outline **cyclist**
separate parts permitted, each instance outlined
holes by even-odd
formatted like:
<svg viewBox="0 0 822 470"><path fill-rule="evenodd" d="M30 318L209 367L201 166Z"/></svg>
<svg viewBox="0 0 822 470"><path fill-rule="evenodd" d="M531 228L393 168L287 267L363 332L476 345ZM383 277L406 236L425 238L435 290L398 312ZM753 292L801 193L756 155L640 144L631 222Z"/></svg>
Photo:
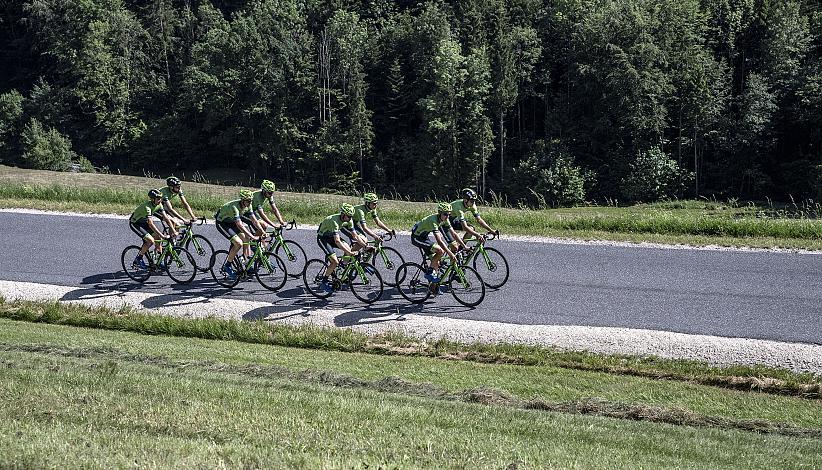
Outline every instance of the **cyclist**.
<svg viewBox="0 0 822 470"><path fill-rule="evenodd" d="M458 237L450 223L449 218L452 212L452 205L446 202L442 202L437 205L438 213L429 215L415 224L412 229L412 244L422 250L426 257L431 256L431 264L424 277L430 282L436 283L440 281L438 276L440 260L445 253L453 263L457 262L455 255L449 246L443 234L447 234L465 250L466 244ZM434 240L430 239L433 233Z"/></svg>
<svg viewBox="0 0 822 470"><path fill-rule="evenodd" d="M455 231L461 230L466 232L462 239L463 242L472 236L482 242L485 240L485 236L477 232L466 219L466 212L470 212L478 224L486 230L498 234L499 232L493 229L481 216L476 205L477 197L477 193L468 187L461 190L462 199L451 202L453 211L449 220ZM446 237L452 248L456 248L456 241L448 234Z"/></svg>
<svg viewBox="0 0 822 470"><path fill-rule="evenodd" d="M364 204L354 206L354 214L353 218L354 232L359 235L354 245L354 248L361 249L367 246L366 236L370 236L375 242L380 243L383 238L368 227L366 221L366 213L373 220L375 224L387 232L392 232L381 220L377 214L376 209L379 199L375 193L364 193L363 198Z"/></svg>
<svg viewBox="0 0 822 470"><path fill-rule="evenodd" d="M352 220L355 212L353 204L343 203L340 208L339 213L330 215L325 218L318 227L317 236L317 243L326 256L326 260L328 260L328 265L321 281L321 287L327 292L331 292L333 288L330 282L329 277L334 271L339 263L335 248L342 250L345 255L354 256L356 251L347 243L340 238L340 232L351 239L355 239L354 228Z"/></svg>
<svg viewBox="0 0 822 470"><path fill-rule="evenodd" d="M170 222L169 218L162 208L162 195L159 190L153 189L148 192L149 200L138 205L132 213L129 219L129 228L143 240L143 244L139 253L134 261L134 265L144 269L148 268L144 260L144 256L153 244L157 243L155 248L158 254L161 250L160 240L165 237L161 234L157 227L151 219L152 214L161 219L169 228L172 237L176 236L176 232Z"/></svg>
<svg viewBox="0 0 822 470"><path fill-rule="evenodd" d="M245 224L249 222L256 222L256 219L251 211L251 205L253 197L252 191L243 188L239 193L240 199L228 202L221 207L215 215L215 220L218 231L232 243L225 264L222 268L229 278L234 278L237 274L231 266L233 260L242 247L248 248L249 241L254 238L251 232L247 229Z"/></svg>
<svg viewBox="0 0 822 470"><path fill-rule="evenodd" d="M260 189L253 193L252 206L252 212L256 217L259 227L257 233L258 236L264 236L266 227L275 225L265 212L265 203L268 203L277 219L280 227L284 226L285 222L279 210L274 201L273 196L275 189L275 184L269 180L263 180Z"/></svg>
<svg viewBox="0 0 822 470"><path fill-rule="evenodd" d="M196 217L192 210L183 193L181 187L181 179L171 176L166 179L167 186L160 189L159 190L162 195L162 206L176 230L177 226L177 221L186 221L172 206L172 201L179 196L180 201L190 217L188 222L194 222Z"/></svg>

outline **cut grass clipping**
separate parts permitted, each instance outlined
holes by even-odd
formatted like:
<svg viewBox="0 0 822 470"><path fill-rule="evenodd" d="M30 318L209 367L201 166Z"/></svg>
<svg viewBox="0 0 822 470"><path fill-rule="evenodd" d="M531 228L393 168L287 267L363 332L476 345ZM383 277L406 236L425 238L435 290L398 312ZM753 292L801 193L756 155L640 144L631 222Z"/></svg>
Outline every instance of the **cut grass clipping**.
<svg viewBox="0 0 822 470"><path fill-rule="evenodd" d="M785 370L751 366L715 367L695 361L662 359L650 357L612 356L563 351L549 348L514 344L465 344L444 340L429 343L398 333L394 333L372 337L347 329L327 328L308 325L295 326L210 318L200 319L186 319L141 313L126 309L115 311L103 308L53 302L7 301L0 297L0 318L24 321L128 331L144 334L227 340L302 348L391 355L417 356L485 363L524 365L546 365L564 368L687 382L718 387L816 399L822 398L822 378L809 374L799 374Z"/></svg>

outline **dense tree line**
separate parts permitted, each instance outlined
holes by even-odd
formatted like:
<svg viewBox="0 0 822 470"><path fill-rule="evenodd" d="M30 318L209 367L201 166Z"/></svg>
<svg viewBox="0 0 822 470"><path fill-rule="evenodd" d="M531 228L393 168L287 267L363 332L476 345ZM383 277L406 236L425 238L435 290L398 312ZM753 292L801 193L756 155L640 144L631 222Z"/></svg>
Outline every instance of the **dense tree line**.
<svg viewBox="0 0 822 470"><path fill-rule="evenodd" d="M650 200L667 197L822 198L822 0L462 0L458 1L364 0L0 0L0 160L14 164L63 170L68 164L165 172L221 167L241 168L292 186L353 192L366 188L415 197L433 197L470 184L487 196L494 194L532 205L574 204L586 200Z"/></svg>

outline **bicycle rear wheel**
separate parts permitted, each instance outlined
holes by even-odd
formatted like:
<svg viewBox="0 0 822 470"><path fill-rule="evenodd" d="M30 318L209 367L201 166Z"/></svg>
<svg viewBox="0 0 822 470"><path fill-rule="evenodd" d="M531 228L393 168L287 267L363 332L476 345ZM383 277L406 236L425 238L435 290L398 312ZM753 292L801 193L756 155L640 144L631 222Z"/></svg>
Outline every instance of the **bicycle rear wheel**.
<svg viewBox="0 0 822 470"><path fill-rule="evenodd" d="M210 262L210 272L215 281L221 286L228 288L232 288L239 283L239 277L236 273L240 272L236 257L232 262L232 266L235 272L235 276L232 278L223 270L228 256L228 251L224 250L216 250Z"/></svg>
<svg viewBox="0 0 822 470"><path fill-rule="evenodd" d="M487 255L487 260L483 255L482 251L478 252L474 257L473 262L473 267L481 276L486 286L490 288L495 289L502 287L507 281L509 277L509 268L507 260L496 248L487 247L483 249Z"/></svg>
<svg viewBox="0 0 822 470"><path fill-rule="evenodd" d="M448 281L445 285L449 288L453 297L461 304L468 307L475 307L481 303L485 297L486 287L481 276L471 267L463 266L459 268L464 275L453 272L450 276Z"/></svg>
<svg viewBox="0 0 822 470"><path fill-rule="evenodd" d="M142 283L146 281L151 275L149 268L149 261L144 254L141 258L147 268L141 268L135 261L139 254L141 247L135 246L128 246L123 251L121 255L121 264L127 276L133 280Z"/></svg>
<svg viewBox="0 0 822 470"><path fill-rule="evenodd" d="M380 274L385 284L392 287L397 287L396 274L397 270L405 261L400 253L395 249L387 247L382 247L382 253L379 252L375 253L373 260L373 265Z"/></svg>
<svg viewBox="0 0 822 470"><path fill-rule="evenodd" d="M321 282L327 266L326 262L319 259L313 259L307 262L302 274L304 284L309 293L313 296L321 299L325 299L331 296L332 292L327 292L321 287Z"/></svg>
<svg viewBox="0 0 822 470"><path fill-rule="evenodd" d="M376 302L381 297L384 288L383 286L384 282L379 272L370 263L361 263L360 265L363 271L362 274L358 274L354 269L350 275L352 276L349 282L350 289L356 298L365 303L370 304Z"/></svg>
<svg viewBox="0 0 822 470"><path fill-rule="evenodd" d="M307 262L307 257L305 251L297 242L290 240L285 240L284 243L287 246L278 245L274 253L280 257L285 263L287 268L288 276L294 278L299 278L302 274Z"/></svg>
<svg viewBox="0 0 822 470"><path fill-rule="evenodd" d="M280 257L272 253L266 253L262 253L263 259L257 259L254 266L255 276L258 282L265 288L272 291L277 291L285 285L288 276L286 266Z"/></svg>
<svg viewBox="0 0 822 470"><path fill-rule="evenodd" d="M165 270L169 277L177 283L182 284L190 283L196 275L197 271L197 267L193 256L188 251L183 248L177 247L173 247L174 255L167 253L164 259Z"/></svg>
<svg viewBox="0 0 822 470"><path fill-rule="evenodd" d="M418 304L426 301L431 294L428 281L424 277L425 272L423 267L419 264L411 262L405 262L397 270L395 276L395 284L403 298L412 303Z"/></svg>
<svg viewBox="0 0 822 470"><path fill-rule="evenodd" d="M198 272L206 272L210 270L213 257L214 248L208 239L201 235L193 235L191 239L186 242L185 249L194 257Z"/></svg>

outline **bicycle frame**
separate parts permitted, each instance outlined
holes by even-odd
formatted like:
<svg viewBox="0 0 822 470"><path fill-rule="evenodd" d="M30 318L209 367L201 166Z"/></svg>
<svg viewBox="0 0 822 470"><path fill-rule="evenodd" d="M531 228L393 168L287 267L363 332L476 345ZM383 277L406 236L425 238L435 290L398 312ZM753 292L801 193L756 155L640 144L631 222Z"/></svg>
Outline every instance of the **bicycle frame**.
<svg viewBox="0 0 822 470"><path fill-rule="evenodd" d="M366 243L370 246L375 246L375 258L378 254L382 259L382 260L386 265L390 265L391 263L383 248L383 243L389 241L394 238L396 232L392 231L386 233L387 238L385 238L381 243L375 240L371 240Z"/></svg>
<svg viewBox="0 0 822 470"><path fill-rule="evenodd" d="M486 266L491 267L491 261L485 250L485 244L480 242L475 237L471 237L466 240L468 242L474 242L474 245L470 249L468 253L464 256L463 260L463 264L467 264L475 258L481 254L486 265ZM486 241L492 240L496 238L495 234L490 232L484 236L486 236Z"/></svg>
<svg viewBox="0 0 822 470"><path fill-rule="evenodd" d="M202 247L195 237L192 229L194 224L190 222L187 222L183 225L185 226L182 237L179 241L179 246L185 246L188 242L192 242L194 246L198 252L202 250ZM196 225L203 225L205 222L205 216L198 219L200 222Z"/></svg>
<svg viewBox="0 0 822 470"><path fill-rule="evenodd" d="M341 268L342 261L346 261L345 266L341 274L337 276L337 277L340 282L347 282L352 274L352 271L356 271L356 275L361 277L363 283L367 285L368 281L365 272L356 256L346 255L342 257L341 262L337 267L338 271Z"/></svg>
<svg viewBox="0 0 822 470"><path fill-rule="evenodd" d="M266 253L273 253L279 247L281 246L289 260L294 260L294 255L286 243L283 234L283 230L292 230L296 225L296 221L292 220L287 224L286 228L277 228L272 232L270 234L271 240L266 249Z"/></svg>

